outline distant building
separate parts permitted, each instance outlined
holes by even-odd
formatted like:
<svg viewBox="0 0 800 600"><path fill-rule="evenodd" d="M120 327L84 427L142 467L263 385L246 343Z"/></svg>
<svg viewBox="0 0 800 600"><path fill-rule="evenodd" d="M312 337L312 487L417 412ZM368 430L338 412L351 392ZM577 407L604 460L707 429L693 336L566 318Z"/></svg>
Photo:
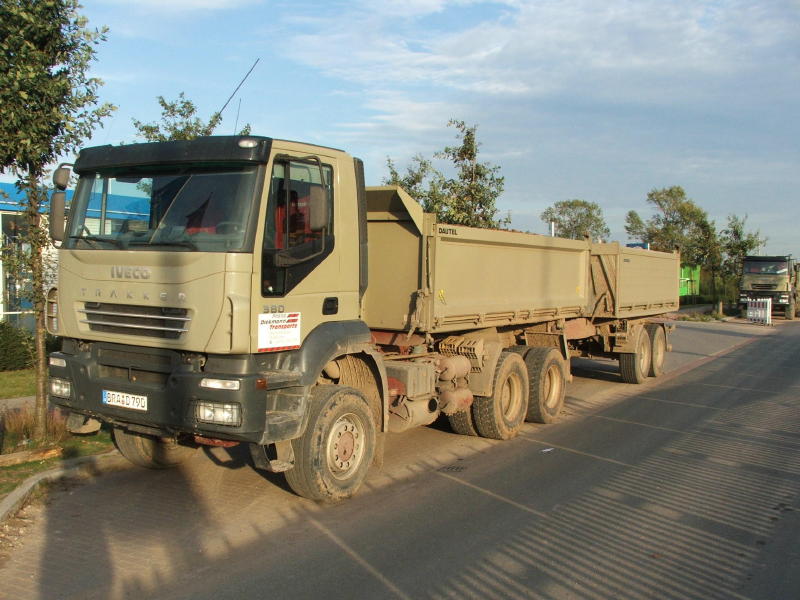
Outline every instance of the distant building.
<svg viewBox="0 0 800 600"><path fill-rule="evenodd" d="M5 320L33 329L33 319L30 313L32 307L30 301L25 297L24 288L28 279L24 274L10 272L5 261L5 257L9 247L15 246L19 248L24 246L22 235L25 225L24 211L25 205L24 195L19 192L13 183L0 182L0 250L2 254L0 262L0 283L2 293L0 293L0 320ZM56 259L55 249L50 248L48 254L54 264ZM71 190L67 195L71 198Z"/></svg>

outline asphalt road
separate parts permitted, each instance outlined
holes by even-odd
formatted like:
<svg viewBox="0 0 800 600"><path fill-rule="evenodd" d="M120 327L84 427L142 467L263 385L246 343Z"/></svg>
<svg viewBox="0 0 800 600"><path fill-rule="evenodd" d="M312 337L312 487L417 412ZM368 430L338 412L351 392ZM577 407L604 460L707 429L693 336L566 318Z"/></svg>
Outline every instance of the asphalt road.
<svg viewBox="0 0 800 600"><path fill-rule="evenodd" d="M800 380L800 323L781 323L773 329L727 323L681 323L675 333L666 376L637 387L621 383L613 362L576 360L564 421L550 426L526 424L520 437L504 443L455 435L444 425L419 429L388 439L384 470L372 473L359 496L337 506L322 506L293 496L278 476L256 473L242 449L200 451L180 469L158 472L127 468L57 492L46 505L28 509L26 533L0 569L0 598L466 598L715 598L800 599Z"/></svg>

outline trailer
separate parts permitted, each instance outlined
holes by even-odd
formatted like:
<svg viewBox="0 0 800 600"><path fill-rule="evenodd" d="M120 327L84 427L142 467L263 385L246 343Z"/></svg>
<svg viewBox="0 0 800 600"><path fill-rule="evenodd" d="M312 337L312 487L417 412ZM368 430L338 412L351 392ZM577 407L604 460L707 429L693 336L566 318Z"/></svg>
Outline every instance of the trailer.
<svg viewBox="0 0 800 600"><path fill-rule="evenodd" d="M301 496L324 501L343 499L357 492L372 465L380 464L386 435L429 424L445 415L456 433L499 439L514 438L525 420L551 424L560 417L573 356L604 356L619 360L622 380L635 384L662 373L669 332L659 316L678 308L679 256L673 254L509 231L478 229L439 223L398 187L365 188L362 163L340 150L255 136L235 136L85 149L74 164L79 181L65 225L63 192L51 199L51 236L62 243L59 252L59 285L47 294L48 331L62 337L62 349L50 356L50 401L70 411L69 428L85 432L110 424L119 451L137 465L156 469L177 465L201 445L248 445L255 468L284 473L291 488ZM56 187L64 188L70 171L63 166L53 175Z"/></svg>

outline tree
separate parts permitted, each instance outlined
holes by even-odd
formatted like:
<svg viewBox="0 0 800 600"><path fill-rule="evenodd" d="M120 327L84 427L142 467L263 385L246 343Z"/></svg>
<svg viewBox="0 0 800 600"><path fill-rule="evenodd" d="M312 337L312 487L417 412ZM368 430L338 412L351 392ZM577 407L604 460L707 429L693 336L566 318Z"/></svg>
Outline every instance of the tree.
<svg viewBox="0 0 800 600"><path fill-rule="evenodd" d="M762 238L759 231L749 232L745 231L747 216L741 217L734 215L729 215L727 219L727 227L720 232L721 244L726 256L723 266L724 273L737 279L741 274L743 258L753 254L766 244L768 238Z"/></svg>
<svg viewBox="0 0 800 600"><path fill-rule="evenodd" d="M510 219L497 219L496 201L504 189L504 178L498 174L501 167L477 160L480 145L477 140L477 126L468 127L464 121L451 119L447 125L457 128L459 145L445 147L442 151L434 153L434 158L448 161L455 173L455 177L447 177L433 166L433 162L417 154L403 176L398 173L391 158L386 158L390 176L383 181L389 184L402 186L422 205L425 211L436 213L438 222L477 227L489 228L507 225Z"/></svg>
<svg viewBox="0 0 800 600"><path fill-rule="evenodd" d="M625 230L630 238L650 244L652 249L670 252L676 248L680 249L682 265L705 265L715 252L714 247L716 232L713 222L709 222L707 213L688 197L681 186L673 186L668 188L654 189L648 193L647 201L657 212L646 222L634 211L628 211L625 222Z"/></svg>
<svg viewBox="0 0 800 600"><path fill-rule="evenodd" d="M163 96L157 96L157 100L161 108L161 122L144 123L136 119L132 120L138 135L148 142L155 142L175 140L189 140L197 137L211 135L222 120L222 115L218 112L213 113L207 123L197 116L197 107L192 101L186 98L184 92L180 92L177 100L171 102L166 100ZM240 131L239 135L248 135L251 129L249 123Z"/></svg>
<svg viewBox="0 0 800 600"><path fill-rule="evenodd" d="M541 215L541 219L546 223L555 223L556 236L573 239L583 239L584 235L588 235L593 239L607 239L610 235L610 231L604 219L601 207L596 203L578 199L556 201L553 206L547 208Z"/></svg>
<svg viewBox="0 0 800 600"><path fill-rule="evenodd" d="M35 316L36 419L35 438L44 439L47 413L47 361L45 345L45 268L43 252L49 241L40 223L40 215L49 198L43 180L47 167L62 155L75 152L101 121L115 109L110 103L99 104L98 90L103 81L88 76L89 66L95 58L96 46L105 39L106 29L87 29L87 19L78 13L80 6L76 0L4 0L0 5L0 104L3 114L0 124L0 172L10 172L17 177L17 187L26 197L24 213L27 249L16 268L28 272L31 283L30 294Z"/></svg>

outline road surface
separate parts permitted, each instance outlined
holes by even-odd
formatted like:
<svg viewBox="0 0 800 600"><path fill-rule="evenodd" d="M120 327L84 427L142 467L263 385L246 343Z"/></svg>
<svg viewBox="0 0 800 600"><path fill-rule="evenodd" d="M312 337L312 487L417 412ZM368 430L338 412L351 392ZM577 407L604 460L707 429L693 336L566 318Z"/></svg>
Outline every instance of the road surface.
<svg viewBox="0 0 800 600"><path fill-rule="evenodd" d="M565 420L552 426L526 424L518 439L502 442L453 435L444 424L389 437L384 470L372 473L359 496L337 506L318 505L292 495L279 476L253 471L242 448L200 450L184 467L166 472L127 468L54 493L48 503L27 509L25 533L0 567L0 596L11 599L92 598L218 599L223 598L549 598L562 599L715 598L792 599L800 593L800 415L800 323L782 323L773 328L727 323L681 323L675 333L666 376L639 386L622 384L614 362L575 360Z"/></svg>

